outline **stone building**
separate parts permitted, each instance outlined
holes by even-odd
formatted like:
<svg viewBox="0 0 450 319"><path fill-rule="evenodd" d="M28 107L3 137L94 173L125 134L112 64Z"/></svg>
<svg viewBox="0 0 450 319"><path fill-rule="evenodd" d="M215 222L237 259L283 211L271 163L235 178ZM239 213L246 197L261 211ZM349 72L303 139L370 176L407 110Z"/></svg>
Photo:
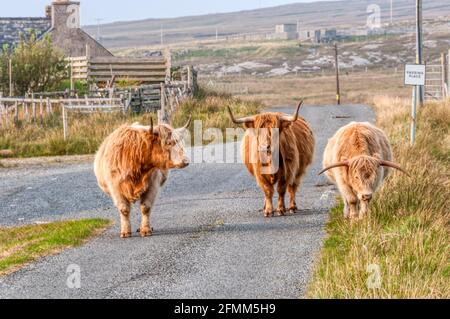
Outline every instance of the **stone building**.
<svg viewBox="0 0 450 319"><path fill-rule="evenodd" d="M12 45L16 45L19 39L19 34L28 32L31 29L35 30L39 36L50 36L54 45L62 50L66 56L71 57L84 56L88 51L90 57L114 56L108 50L80 28L80 2L65 0L54 0L49 7L46 8L46 17L40 18L0 18L0 45L7 44Z"/></svg>

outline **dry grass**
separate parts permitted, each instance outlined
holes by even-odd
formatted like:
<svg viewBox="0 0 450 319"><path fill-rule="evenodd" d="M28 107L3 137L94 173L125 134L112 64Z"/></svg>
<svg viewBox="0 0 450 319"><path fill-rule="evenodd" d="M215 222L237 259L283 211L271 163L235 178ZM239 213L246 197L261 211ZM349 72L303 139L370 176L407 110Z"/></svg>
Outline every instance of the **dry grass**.
<svg viewBox="0 0 450 319"><path fill-rule="evenodd" d="M238 98L245 100L258 100L263 102L266 106L283 105L292 105L298 103L299 99L303 98L307 104L334 104L336 100L336 84L335 75L330 74L322 76L290 76L266 78L250 76L214 78L212 83L209 78L200 79L202 84L214 83L215 86L224 90L231 89L231 93L235 93ZM341 76L341 87L342 103L361 103L366 102L368 98L382 94L404 98L411 94L410 88L403 86L403 75L401 69L398 72L376 71L348 73L343 72Z"/></svg>
<svg viewBox="0 0 450 319"><path fill-rule="evenodd" d="M95 153L104 139L119 126L128 123L138 122L149 125L151 116L156 124L155 114L138 115L117 113L111 114L100 113L92 114L83 114L69 113L69 138L64 141L61 114L57 111L46 117L43 124L35 124L20 122L17 128L12 125L0 127L0 150L8 150L9 157L30 157L76 155L91 154ZM195 98L184 101L178 112L173 115L173 122L175 127L184 125L190 114L194 120L202 120L204 130L211 127L223 129L227 127L232 127L226 111L226 105L231 106L238 116L258 113L263 104L253 101L245 101L241 99L235 98L228 94L217 93L209 91L201 90Z"/></svg>
<svg viewBox="0 0 450 319"><path fill-rule="evenodd" d="M195 120L200 120L204 129L211 128L216 128L221 129L224 133L226 128L230 128L234 126L229 117L227 110L227 106L230 106L237 117L251 115L259 113L263 106L262 104L254 100L244 100L232 97L230 94L224 93L218 93L209 91L201 90L198 97L193 98L184 102L182 107L174 114L173 121L175 127L184 125L189 117L190 115Z"/></svg>
<svg viewBox="0 0 450 319"><path fill-rule="evenodd" d="M68 118L69 128L69 138L65 141L63 137L63 132L61 114L58 111L46 117L43 124L38 123L34 124L20 122L18 127L11 126L0 128L0 149L7 149L12 151L15 157L28 157L45 156L91 154L95 153L103 139L116 128L125 123L132 123L139 120L143 123L150 123L150 115L148 114L142 116L132 115L125 115L121 113L109 114L100 113L91 115L87 115L70 113Z"/></svg>
<svg viewBox="0 0 450 319"><path fill-rule="evenodd" d="M310 287L308 296L312 298L450 298L450 263L449 259L450 243L449 231L450 221L450 212L448 208L450 203L450 103L437 103L429 104L419 113L417 142L413 148L409 146L409 127L408 123L409 101L384 97L377 97L372 100L378 115L378 123L390 136L397 160L411 172L412 179L400 174L395 174L389 178L376 196L367 220L351 225L343 219L341 205L333 210L331 218L327 228L329 235L326 241ZM372 264L379 265L381 272L381 286L376 289L370 289L367 284L370 274L367 267Z"/></svg>
<svg viewBox="0 0 450 319"><path fill-rule="evenodd" d="M8 274L31 262L40 257L51 255L67 248L81 245L88 239L106 229L111 223L110 221L101 219L89 219L85 220L56 222L40 225L32 225L9 228L0 228L0 275Z"/></svg>

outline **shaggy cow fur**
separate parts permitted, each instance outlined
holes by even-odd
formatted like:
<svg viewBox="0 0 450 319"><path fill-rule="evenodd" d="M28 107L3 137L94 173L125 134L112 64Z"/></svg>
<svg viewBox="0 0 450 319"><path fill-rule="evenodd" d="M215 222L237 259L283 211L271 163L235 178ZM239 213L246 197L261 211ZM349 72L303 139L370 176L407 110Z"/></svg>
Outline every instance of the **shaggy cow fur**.
<svg viewBox="0 0 450 319"><path fill-rule="evenodd" d="M286 210L285 205L285 195L287 190L290 196L289 207L289 212L294 213L298 210L295 196L303 175L305 174L307 168L312 162L314 153L315 141L312 131L306 121L300 117L294 122L283 122L282 118L286 114L278 113L266 113L254 116L254 121L245 124L246 132L242 144L242 154L244 163L249 171L256 179L257 183L261 188L265 195L264 213L267 218L273 216L273 205L272 201L274 193L275 184L277 184L278 198L277 214L281 216L285 214ZM265 165L266 159L262 161L261 152L268 152L268 165L272 164L275 159L274 154L278 159L278 171L267 173ZM272 140L274 132L278 132L279 136L279 147L274 147Z"/></svg>
<svg viewBox="0 0 450 319"><path fill-rule="evenodd" d="M330 181L336 184L344 200L344 216L352 218L358 217L362 219L368 210L368 206L372 198L374 193L388 175L390 167L402 170L397 164L391 162L393 157L391 147L387 137L383 131L369 123L359 123L353 122L338 130L336 134L329 141L324 153L323 165L324 169L321 173L325 172Z"/></svg>
<svg viewBox="0 0 450 319"><path fill-rule="evenodd" d="M122 126L105 139L96 155L94 169L98 184L105 193L111 196L121 215L121 238L131 237L131 227L129 219L131 204L139 200L141 204L142 220L140 231L142 236L151 235L152 229L149 222L151 209L161 186L165 183L170 169L187 167L188 160L184 153L184 148L182 144L182 132L173 129L167 125L160 125L156 127L134 124Z"/></svg>

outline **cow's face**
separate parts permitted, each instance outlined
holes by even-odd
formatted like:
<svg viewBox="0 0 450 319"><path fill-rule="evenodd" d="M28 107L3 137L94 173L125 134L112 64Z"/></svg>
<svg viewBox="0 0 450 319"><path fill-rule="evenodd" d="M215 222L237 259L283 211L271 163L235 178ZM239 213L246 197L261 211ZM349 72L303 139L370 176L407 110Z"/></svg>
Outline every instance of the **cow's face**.
<svg viewBox="0 0 450 319"><path fill-rule="evenodd" d="M364 156L359 156L354 158L349 161L348 172L349 183L350 185L357 195L358 199L363 202L370 202L376 189L376 187L379 183L381 176L381 170L379 154L374 157Z"/></svg>
<svg viewBox="0 0 450 319"><path fill-rule="evenodd" d="M160 132L161 132L160 136L161 147L163 151L165 158L166 168L171 169L175 168L180 169L187 167L189 164L190 160L186 152L184 141L185 136L188 132L186 128L173 129L170 127L165 125L161 127Z"/></svg>
<svg viewBox="0 0 450 319"><path fill-rule="evenodd" d="M265 167L271 167L277 159L273 157L278 155L279 151L279 133L282 128L281 122L278 116L266 113L261 115L255 116L254 122L245 125L246 128L251 130L256 142L253 146L253 150L257 155L258 163Z"/></svg>
<svg viewBox="0 0 450 319"><path fill-rule="evenodd" d="M252 161L257 153L257 163L270 169L264 169L265 173L262 174L275 174L278 170L279 150L279 137L283 130L289 127L298 120L298 114L303 102L302 100L298 105L293 116L289 116L281 113L267 113L236 119L233 114L231 109L228 105L228 110L231 121L235 124L242 125L247 129L251 130L251 134L256 143L252 143L250 157Z"/></svg>

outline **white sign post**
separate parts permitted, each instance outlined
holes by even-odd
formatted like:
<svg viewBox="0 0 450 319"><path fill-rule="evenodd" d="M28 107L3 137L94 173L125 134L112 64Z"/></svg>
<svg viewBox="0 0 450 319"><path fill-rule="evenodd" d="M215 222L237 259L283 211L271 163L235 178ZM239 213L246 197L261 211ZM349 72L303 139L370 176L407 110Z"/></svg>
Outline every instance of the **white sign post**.
<svg viewBox="0 0 450 319"><path fill-rule="evenodd" d="M426 66L417 64L409 64L405 66L405 85L413 86L412 103L411 126L411 146L414 145L415 138L416 120L417 106L418 88L425 86L426 80Z"/></svg>

